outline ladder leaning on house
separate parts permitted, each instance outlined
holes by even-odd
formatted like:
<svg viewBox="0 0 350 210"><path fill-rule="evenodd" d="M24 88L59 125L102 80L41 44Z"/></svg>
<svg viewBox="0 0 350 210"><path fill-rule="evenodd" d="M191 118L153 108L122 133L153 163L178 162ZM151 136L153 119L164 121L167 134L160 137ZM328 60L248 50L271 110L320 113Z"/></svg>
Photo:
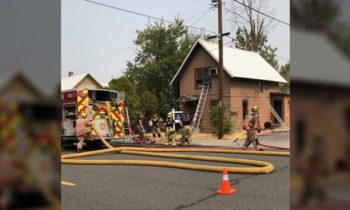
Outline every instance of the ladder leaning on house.
<svg viewBox="0 0 350 210"><path fill-rule="evenodd" d="M288 129L290 128L285 124L281 118L275 110L271 105L270 103L258 89L257 91L259 95L261 99L262 98L264 102L267 106L271 112L277 120L282 127Z"/></svg>
<svg viewBox="0 0 350 210"><path fill-rule="evenodd" d="M209 84L204 84L202 87L202 88L199 99L195 114L193 120L193 126L194 132L192 133L196 134L198 130L202 115L204 107L208 92L209 88Z"/></svg>

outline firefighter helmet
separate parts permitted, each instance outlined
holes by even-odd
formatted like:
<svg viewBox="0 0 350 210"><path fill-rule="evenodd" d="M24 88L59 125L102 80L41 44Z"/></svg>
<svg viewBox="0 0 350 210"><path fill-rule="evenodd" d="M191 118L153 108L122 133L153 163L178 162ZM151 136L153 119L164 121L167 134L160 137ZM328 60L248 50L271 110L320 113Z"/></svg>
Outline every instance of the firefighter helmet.
<svg viewBox="0 0 350 210"><path fill-rule="evenodd" d="M251 110L254 112L258 112L259 107L257 106L253 106Z"/></svg>

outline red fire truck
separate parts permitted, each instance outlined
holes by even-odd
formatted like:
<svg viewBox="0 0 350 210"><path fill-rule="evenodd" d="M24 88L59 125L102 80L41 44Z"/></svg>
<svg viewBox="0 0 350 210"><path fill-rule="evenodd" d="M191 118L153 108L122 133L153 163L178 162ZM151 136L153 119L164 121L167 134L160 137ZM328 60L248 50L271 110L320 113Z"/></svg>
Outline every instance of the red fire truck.
<svg viewBox="0 0 350 210"><path fill-rule="evenodd" d="M89 120L99 133L108 140L115 139L125 139L124 124L127 120L127 111L124 104L124 99L125 97L124 92L114 91L106 89L82 89L78 90L70 90L61 92L62 110L62 144L77 142L76 129L76 125L77 119L84 117ZM91 145L99 145L101 142L95 132L93 130L87 138L86 144Z"/></svg>

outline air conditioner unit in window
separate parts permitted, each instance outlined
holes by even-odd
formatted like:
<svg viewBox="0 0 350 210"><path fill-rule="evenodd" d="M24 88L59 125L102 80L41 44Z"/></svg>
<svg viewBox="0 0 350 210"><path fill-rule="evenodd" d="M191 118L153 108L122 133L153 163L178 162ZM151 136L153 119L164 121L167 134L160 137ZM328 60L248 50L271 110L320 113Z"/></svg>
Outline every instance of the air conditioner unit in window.
<svg viewBox="0 0 350 210"><path fill-rule="evenodd" d="M209 70L209 74L210 76L214 76L218 75L218 69L216 68L210 68Z"/></svg>

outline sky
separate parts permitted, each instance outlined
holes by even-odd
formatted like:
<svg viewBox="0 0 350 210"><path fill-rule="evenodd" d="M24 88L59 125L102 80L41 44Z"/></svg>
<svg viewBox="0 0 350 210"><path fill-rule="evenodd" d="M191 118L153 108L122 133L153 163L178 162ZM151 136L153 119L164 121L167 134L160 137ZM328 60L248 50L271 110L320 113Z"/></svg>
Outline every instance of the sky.
<svg viewBox="0 0 350 210"><path fill-rule="evenodd" d="M75 74L82 73L91 73L99 81L103 84L107 83L113 78L117 78L123 75L126 68L127 61L133 61L136 54L136 47L133 42L137 36L136 30L143 30L148 23L153 23L155 20L140 16L101 6L82 0L62 0L61 15L61 54L62 58L61 63L61 77L67 76L69 71L73 71ZM185 25L190 25L212 31L217 31L217 8L209 9L211 0L97 0L92 0L97 2L169 20L173 20L177 16L185 20ZM288 62L290 55L290 45L289 26L287 25L275 22L273 27L268 31L269 43L274 47L278 48L277 53L279 62L282 64ZM269 4L268 10L272 16L289 23L289 0L268 0ZM223 13L223 32L230 32L234 36L233 25L229 15L224 8ZM224 0L225 7L230 8L233 1L229 0Z"/></svg>

